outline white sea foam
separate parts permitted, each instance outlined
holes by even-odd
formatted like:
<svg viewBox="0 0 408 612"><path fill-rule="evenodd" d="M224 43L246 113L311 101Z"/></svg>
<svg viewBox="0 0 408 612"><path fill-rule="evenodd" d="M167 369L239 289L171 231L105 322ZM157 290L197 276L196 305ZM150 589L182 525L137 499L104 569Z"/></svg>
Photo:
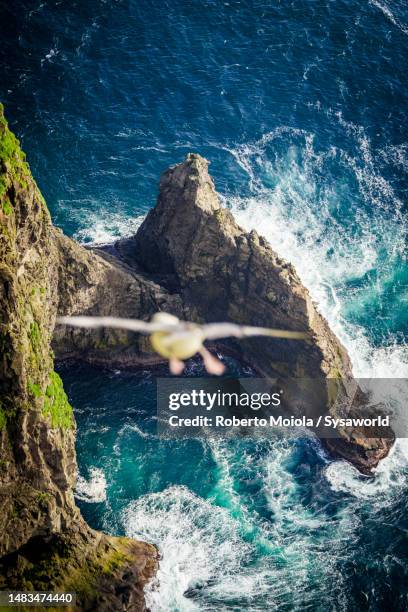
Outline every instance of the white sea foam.
<svg viewBox="0 0 408 612"><path fill-rule="evenodd" d="M183 486L172 486L159 493L149 494L130 504L123 514L122 519L127 535L156 543L161 553L161 560L157 580L148 586L146 596L149 607L155 612L173 610L180 612L195 610L233 609L237 604L251 610L271 609L286 606L298 611L316 600L316 591L323 602L329 592L332 601L336 600L339 611L343 609L342 578L336 564L341 554L342 540L358 526L358 520L352 515L342 515L335 519L326 515L324 511L317 518L303 502L289 466L294 450L290 441L284 440L260 443L260 454L245 448L245 441L241 447L221 441L211 441L209 448L218 468L216 474L217 482L208 499L202 499ZM239 492L239 484L245 479L258 482L273 513L272 521L262 520L252 506L253 501L249 492ZM316 537L319 537L319 558L316 557Z"/></svg>
<svg viewBox="0 0 408 612"><path fill-rule="evenodd" d="M89 469L89 474L90 476L89 481L79 474L75 494L76 499L90 503L98 503L106 501L106 492L107 484L105 474L101 469L93 467Z"/></svg>
<svg viewBox="0 0 408 612"><path fill-rule="evenodd" d="M227 510L214 506L182 486L173 486L161 492L147 495L130 504L122 516L127 536L149 541L158 544L162 556L156 581L148 587L146 596L148 605L155 611L166 611L170 610L185 611L201 609L194 601L183 594L193 590L198 593L211 582L222 576L230 576L244 561L250 547L239 537L239 523L232 518Z"/></svg>
<svg viewBox="0 0 408 612"><path fill-rule="evenodd" d="M57 44L56 45L56 46L50 49L48 53L46 54L44 58L41 59L41 66L43 67L45 63L53 63L53 58L55 58L58 54L59 56L60 51Z"/></svg>
<svg viewBox="0 0 408 612"><path fill-rule="evenodd" d="M379 466L374 471L374 475L369 477L362 476L352 465L344 461L336 461L327 466L325 473L332 489L336 491L347 493L356 498L363 499L375 499L377 505L382 505L390 503L401 490L407 486L407 476L406 471L401 468L408 465L408 439L398 439L387 458L380 462Z"/></svg>
<svg viewBox="0 0 408 612"><path fill-rule="evenodd" d="M280 128L263 137L260 141L230 151L240 165L248 174L252 195L245 197L226 197L225 201L232 209L239 223L247 229L256 229L265 236L280 255L293 263L319 308L348 349L352 359L355 374L362 378L408 378L408 346L390 335L382 347L374 345L367 330L347 320L345 309L357 296L352 282L380 266L384 282L392 281L392 268L397 257L405 258L405 248L407 232L406 222L400 212L401 204L390 185L379 173L369 140L361 127L345 121L340 114L332 114L333 119L344 129L346 137L351 138L358 153L358 159L337 149L316 153L313 146L313 136L304 132ZM385 504L407 483L408 448L407 441L399 439L388 458L380 463L373 478L365 478L351 465L343 461L331 462L324 471L333 490L346 492L358 499L374 498L379 495ZM350 212L351 224L337 223L335 217L337 205L341 205L342 190L347 189L347 185L318 185L316 178L330 158L335 159L351 172L357 183L362 201L367 207L356 205ZM282 482L282 466L279 458L278 462L273 461L271 483L274 493L270 499L271 508L286 521L299 521L298 508L289 506L282 510L282 490L288 496L295 485L293 481ZM266 146L269 142L281 138L282 134L288 136L288 154L284 162L280 158L269 161ZM261 171L271 177L274 187L267 187L259 178ZM381 385L376 385L374 401L384 401L388 397L381 397ZM390 152L402 163L405 149ZM405 409L406 385L399 395L402 399L400 408ZM370 300L370 296L360 295L360 308L364 308L364 300ZM393 390L398 400L398 384L395 380ZM388 261L383 260L386 251Z"/></svg>
<svg viewBox="0 0 408 612"><path fill-rule="evenodd" d="M155 439L157 436L144 430L135 423L125 423L123 427L119 430L118 435L118 440L123 436L129 434L129 432L135 432L137 436L146 439Z"/></svg>
<svg viewBox="0 0 408 612"><path fill-rule="evenodd" d="M404 171L404 172L408 172L408 144L404 143L397 145L388 145L381 150L380 155L385 162L394 164Z"/></svg>
<svg viewBox="0 0 408 612"><path fill-rule="evenodd" d="M383 1L375 0L369 0L370 4L374 6L380 10L390 22L398 28L402 32L406 35L408 35L408 26L401 22L401 20L394 14L390 5Z"/></svg>
<svg viewBox="0 0 408 612"><path fill-rule="evenodd" d="M331 591L331 607L335 601L337 610L346 609L346 589L344 583L345 578L339 568L339 560L347 554L343 542L346 538L350 538L359 526L359 519L352 514L341 514L335 515L327 514L324 505L317 514L315 507L306 503L300 494L299 485L294 477L291 467L295 448L289 439L283 439L273 444L263 463L263 474L264 490L268 505L273 513L269 538L280 551L281 559L286 561L279 574L277 571L273 583L278 580L283 588L292 594L292 608L299 610L314 606L318 597L324 609L324 600ZM316 547L317 541L319 553L316 558Z"/></svg>
<svg viewBox="0 0 408 612"><path fill-rule="evenodd" d="M225 201L243 227L257 230L266 237L278 253L293 264L323 314L348 349L353 362L355 374L360 377L408 377L408 348L391 336L382 347L373 346L366 329L350 324L344 313L346 307L355 307L357 299L369 299L368 290L358 292L351 282L379 268L385 282L391 282L394 259L404 252L407 228L400 211L401 204L390 185L378 172L369 141L361 127L345 121L340 113L332 116L353 140L359 154L359 161L335 147L322 153L314 151L313 136L304 132L281 127L266 135L256 143L248 144L229 150L239 165L247 172L251 194L245 197L225 196ZM342 197L342 192L348 189L347 185L339 183L319 184L316 178L333 159L345 167L357 183L363 203L367 203L367 207L351 203L350 219L336 220ZM284 136L287 140L287 155L282 158L268 159L267 144ZM267 187L259 177L266 174L274 186ZM384 252L388 253L388 260L383 262Z"/></svg>
<svg viewBox="0 0 408 612"><path fill-rule="evenodd" d="M94 245L103 244L110 244L121 238L134 235L144 219L143 215L132 217L119 213L99 212L97 213L84 215L81 228L74 236L75 239L84 244Z"/></svg>

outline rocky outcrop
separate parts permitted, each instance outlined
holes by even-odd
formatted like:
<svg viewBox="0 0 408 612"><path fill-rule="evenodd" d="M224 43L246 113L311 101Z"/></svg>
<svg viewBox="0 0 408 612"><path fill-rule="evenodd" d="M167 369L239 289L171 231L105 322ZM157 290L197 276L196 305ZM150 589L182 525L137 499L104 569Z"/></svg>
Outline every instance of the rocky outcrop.
<svg viewBox="0 0 408 612"><path fill-rule="evenodd" d="M75 504L73 493L76 479L75 426L72 410L54 367L50 344L62 290L69 308L73 300L82 308L97 298L99 283L111 278L110 264L65 238L53 227L46 205L33 179L18 142L8 129L0 107L0 487L0 589L70 589L78 592L78 605L84 609L143 610L143 586L154 573L157 562L157 551L153 546L121 538L113 538L93 532L83 520ZM68 297L72 288L75 296Z"/></svg>
<svg viewBox="0 0 408 612"><path fill-rule="evenodd" d="M294 396L303 398L317 413L328 412L336 417L355 416L365 411L366 400L353 380L351 364L347 352L318 311L292 265L282 260L265 240L255 232L247 233L238 226L229 210L222 207L208 171L208 162L199 155L190 154L184 162L166 171L161 178L157 205L149 213L135 236L117 242L109 255L98 249L93 257L99 261L102 255L113 268L110 281L100 276L87 284L85 290L86 299L75 299L78 276L76 258L68 258L73 264L73 272L68 274L68 287L61 289L60 314L118 315L143 318L157 310L163 310L196 322L225 321L309 332L309 341L295 343L258 337L237 341L226 340L216 345L222 350L230 352L253 367L262 375L291 380L289 392L293 393L293 379L297 380ZM152 352L145 339L125 332L77 330L59 328L53 344L58 355L89 359L95 362L114 362L122 365L155 364L161 359ZM350 461L366 474L387 454L394 437L390 430L388 438L381 438L378 432L346 427L339 437L324 441L331 452ZM68 273L64 257L62 279ZM94 262L89 273L94 274L98 267ZM123 267L118 277L118 265Z"/></svg>
<svg viewBox="0 0 408 612"><path fill-rule="evenodd" d="M346 351L314 306L307 290L301 283L292 265L279 258L268 243L254 231L247 233L238 226L229 210L221 206L211 178L208 173L208 162L200 156L190 154L185 162L168 170L162 177L157 205L148 215L134 238L117 244L117 250L130 265L135 263L171 290L178 292L191 318L202 321L233 321L239 323L310 332L311 341L295 343L259 338L247 339L240 343L240 350L244 358L256 365L257 370L267 375L281 375L293 377L351 377L351 363Z"/></svg>
<svg viewBox="0 0 408 612"><path fill-rule="evenodd" d="M195 321L224 321L308 332L309 340L296 343L259 337L242 340L233 349L263 375L288 379L298 379L295 396L304 398L318 413L327 412L336 417L355 416L365 411L366 398L353 380L351 364L348 354L317 309L292 266L280 258L266 241L254 231L247 233L237 225L232 214L221 206L211 178L208 173L208 162L198 155L189 154L185 162L167 170L161 178L159 198L156 207L150 211L135 237L118 243L117 250L129 265L137 265L168 289L179 294L188 319ZM387 454L393 440L393 433L389 429L387 438L382 438L378 431L359 428L344 428L338 437L324 442L333 453L350 461L366 474Z"/></svg>

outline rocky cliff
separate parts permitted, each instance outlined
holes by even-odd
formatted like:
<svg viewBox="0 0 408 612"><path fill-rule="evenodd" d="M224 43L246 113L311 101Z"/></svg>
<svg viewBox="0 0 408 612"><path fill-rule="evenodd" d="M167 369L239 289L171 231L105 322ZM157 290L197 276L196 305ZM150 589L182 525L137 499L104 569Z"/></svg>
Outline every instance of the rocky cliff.
<svg viewBox="0 0 408 612"><path fill-rule="evenodd" d="M74 301L84 307L98 293L95 287L107 280L111 272L109 263L88 252L60 234L52 225L46 205L33 179L17 140L8 129L1 108L0 113L0 409L0 589L47 589L72 590L78 592L78 604L82 609L142 610L144 606L143 586L154 573L157 562L157 550L152 546L121 538L109 537L91 530L81 517L74 500L73 491L76 479L75 420L60 378L54 369L50 344L62 290L68 306ZM120 268L115 278L122 280ZM71 288L74 293L69 300Z"/></svg>
<svg viewBox="0 0 408 612"><path fill-rule="evenodd" d="M237 225L231 213L221 206L204 158L190 154L184 162L166 171L161 180L158 204L149 214L135 237L118 242L114 248L89 250L82 247L53 227L45 204L17 142L0 116L0 555L0 588L69 588L77 591L82 609L143 610L143 586L156 571L157 551L150 545L96 533L85 524L75 505L73 494L76 476L75 421L60 379L54 370L50 340L58 357L129 366L159 363L145 337L118 330L85 330L60 327L54 329L56 315L89 314L147 318L159 309L196 322L225 320L309 332L309 341L296 343L252 337L238 343L224 342L220 348L233 352L263 374L284 377L333 379L347 390L352 377L350 361L345 350L316 309L292 266L278 257L267 242L255 232L247 233ZM361 471L369 471L388 451L392 439L367 438L361 430L343 430L341 439L327 442L333 452L353 462ZM336 409L327 385L321 399L329 412ZM362 401L354 409L362 410Z"/></svg>

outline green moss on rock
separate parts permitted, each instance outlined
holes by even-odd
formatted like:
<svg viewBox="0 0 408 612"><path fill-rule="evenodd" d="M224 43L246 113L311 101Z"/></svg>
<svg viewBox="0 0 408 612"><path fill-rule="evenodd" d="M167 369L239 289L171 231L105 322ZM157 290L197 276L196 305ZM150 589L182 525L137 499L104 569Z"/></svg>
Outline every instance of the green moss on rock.
<svg viewBox="0 0 408 612"><path fill-rule="evenodd" d="M13 211L13 208L9 199L10 198L5 197L2 202L1 204L3 212L7 215L11 215Z"/></svg>
<svg viewBox="0 0 408 612"><path fill-rule="evenodd" d="M9 129L7 122L4 116L4 107L0 103L0 161L3 171L0 175L0 197L5 193L12 178L17 178L23 187L27 185L27 181L31 176L29 167L25 159L25 155L21 150L19 141Z"/></svg>
<svg viewBox="0 0 408 612"><path fill-rule="evenodd" d="M43 414L51 419L51 424L52 428L58 428L60 427L65 429L74 427L73 411L63 387L62 381L59 375L54 371L50 373L50 382L46 389L44 400Z"/></svg>
<svg viewBox="0 0 408 612"><path fill-rule="evenodd" d="M0 403L0 431L6 427L7 421L7 417L6 413Z"/></svg>
<svg viewBox="0 0 408 612"><path fill-rule="evenodd" d="M28 384L28 389L31 394L36 398L39 398L43 396L43 393L41 388L40 385L37 384L32 382L33 381L29 381Z"/></svg>
<svg viewBox="0 0 408 612"><path fill-rule="evenodd" d="M14 189L19 185L21 189L27 190L34 189L36 202L40 205L42 217L48 225L50 221L50 215L44 199L35 182L31 174L30 168L26 160L25 154L21 149L19 141L13 133L9 130L7 121L4 115L4 107L0 102L0 208L7 217L11 217L12 213L14 212L13 203L8 196L8 190L13 185ZM3 229L0 222L0 232Z"/></svg>
<svg viewBox="0 0 408 612"><path fill-rule="evenodd" d="M37 353L40 351L41 345L41 338L40 329L38 323L34 321L30 323L30 325L28 335L30 339L34 352Z"/></svg>
<svg viewBox="0 0 408 612"><path fill-rule="evenodd" d="M84 610L145 610L143 588L156 571L158 557L156 549L148 544L134 542L126 538L103 537L97 538L88 532L86 526L82 525L93 546L86 545L83 536L76 533L55 535L50 538L34 537L18 551L9 555L6 567L0 562L0 589L71 591L77 594L77 609ZM37 492L37 504L47 506L49 501L43 493ZM134 604L128 607L130 596Z"/></svg>

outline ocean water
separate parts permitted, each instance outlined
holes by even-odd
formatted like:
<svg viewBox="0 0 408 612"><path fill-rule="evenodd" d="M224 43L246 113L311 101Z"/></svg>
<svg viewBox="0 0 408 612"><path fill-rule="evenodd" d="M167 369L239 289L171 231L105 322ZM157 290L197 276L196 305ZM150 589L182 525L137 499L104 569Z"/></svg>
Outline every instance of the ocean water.
<svg viewBox="0 0 408 612"><path fill-rule="evenodd" d="M189 150L206 155L219 192L242 226L265 234L279 254L293 262L317 304L349 351L357 376L408 377L407 206L408 170L408 95L406 61L408 54L408 8L404 0L244 0L102 1L104 0L0 2L1 60L0 94L12 127L20 138L57 226L86 244L105 243L134 232L155 200L159 175L168 165L181 161ZM153 611L228 610L345 610L407 610L407 553L408 445L402 439L369 480L345 463L328 458L314 438L265 441L159 441L155 435L154 373L106 371L79 365L61 369L65 384L75 408L79 428L77 446L80 475L76 496L86 518L93 526L155 542L163 554L157 584L148 589L147 598ZM190 374L199 373L199 364L192 364Z"/></svg>

